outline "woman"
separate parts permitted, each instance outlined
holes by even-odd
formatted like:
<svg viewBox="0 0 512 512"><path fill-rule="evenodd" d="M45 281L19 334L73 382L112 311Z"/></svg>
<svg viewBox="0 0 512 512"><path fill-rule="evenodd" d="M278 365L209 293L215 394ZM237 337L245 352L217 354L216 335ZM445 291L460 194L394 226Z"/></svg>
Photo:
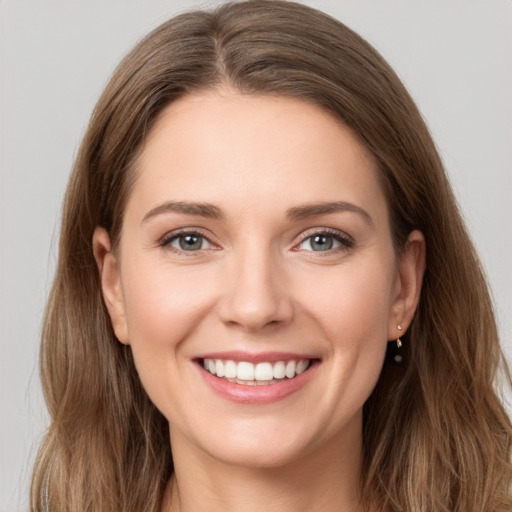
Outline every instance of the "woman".
<svg viewBox="0 0 512 512"><path fill-rule="evenodd" d="M32 490L33 510L157 511L230 510L500 511L511 510L510 422L494 390L498 370L506 373L487 287L433 143L417 109L392 70L369 45L339 22L300 4L256 0L176 17L149 34L122 62L99 101L80 149L65 200L58 270L46 314L42 351L43 384L52 422L36 463Z"/></svg>

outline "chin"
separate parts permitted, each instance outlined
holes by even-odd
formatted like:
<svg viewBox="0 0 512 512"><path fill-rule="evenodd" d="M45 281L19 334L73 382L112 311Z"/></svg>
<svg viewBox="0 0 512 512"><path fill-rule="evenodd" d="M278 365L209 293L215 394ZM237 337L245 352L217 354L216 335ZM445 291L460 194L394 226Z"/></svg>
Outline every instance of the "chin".
<svg viewBox="0 0 512 512"><path fill-rule="evenodd" d="M249 469L273 469L283 467L291 464L299 460L307 454L307 447L300 443L283 443L283 439L278 439L273 442L253 440L240 443L229 443L229 445L212 447L209 451L210 456L223 463L231 466L242 467Z"/></svg>

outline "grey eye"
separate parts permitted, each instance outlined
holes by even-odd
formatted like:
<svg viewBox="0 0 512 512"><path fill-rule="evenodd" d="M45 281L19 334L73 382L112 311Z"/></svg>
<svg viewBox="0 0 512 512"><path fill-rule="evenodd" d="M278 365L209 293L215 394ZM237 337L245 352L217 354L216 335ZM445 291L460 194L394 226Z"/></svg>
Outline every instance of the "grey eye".
<svg viewBox="0 0 512 512"><path fill-rule="evenodd" d="M299 246L300 249L304 250L317 251L315 252L323 251L327 251L338 247L342 244L332 236L323 234L318 234L309 237L303 240Z"/></svg>
<svg viewBox="0 0 512 512"><path fill-rule="evenodd" d="M334 241L332 237L322 235L318 235L311 238L310 244L313 250L319 251L323 251L331 249L334 245Z"/></svg>
<svg viewBox="0 0 512 512"><path fill-rule="evenodd" d="M198 234L191 233L185 234L187 233L179 235L172 240L169 244L171 246L184 251L197 251L203 249L205 249L208 244L207 240L202 236Z"/></svg>

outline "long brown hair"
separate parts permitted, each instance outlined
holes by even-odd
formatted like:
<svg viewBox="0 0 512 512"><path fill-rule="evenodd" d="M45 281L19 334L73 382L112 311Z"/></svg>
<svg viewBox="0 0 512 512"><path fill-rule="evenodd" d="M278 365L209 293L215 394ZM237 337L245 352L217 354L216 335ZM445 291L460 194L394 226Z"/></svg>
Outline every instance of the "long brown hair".
<svg viewBox="0 0 512 512"><path fill-rule="evenodd" d="M361 491L364 508L386 511L493 512L511 510L511 423L495 391L498 373L511 385L500 346L488 289L478 260L463 223L439 157L421 115L395 73L370 45L340 22L306 6L284 1L252 0L224 5L212 11L197 11L175 17L152 32L122 61L96 106L73 169L65 198L57 272L47 307L42 338L41 369L44 392L52 421L37 458L32 485L32 511L158 512L166 484L173 470L167 422L148 398L138 378L129 347L116 341L102 297L91 242L96 225L107 229L115 245L120 236L124 208L134 176L133 167L146 135L164 106L187 93L226 84L245 94L270 94L298 98L322 107L352 129L375 157L389 208L394 243L398 252L411 230L422 230L427 244L427 267L418 311L404 339L404 362L400 365L386 359L378 384L365 405Z"/></svg>

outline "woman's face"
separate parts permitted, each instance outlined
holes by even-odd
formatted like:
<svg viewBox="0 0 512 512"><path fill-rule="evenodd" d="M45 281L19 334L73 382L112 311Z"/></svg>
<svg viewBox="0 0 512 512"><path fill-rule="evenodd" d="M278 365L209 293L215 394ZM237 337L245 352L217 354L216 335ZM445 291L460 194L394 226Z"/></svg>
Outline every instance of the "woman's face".
<svg viewBox="0 0 512 512"><path fill-rule="evenodd" d="M149 396L170 423L173 452L183 447L230 463L254 466L278 466L319 450L360 449L363 405L375 385L382 367L387 341L399 337L398 324L407 325L413 312L417 293L419 251L413 233L409 249L397 258L391 239L387 207L373 159L351 131L317 107L297 100L276 97L243 95L226 90L187 96L167 107L148 136L137 167L138 175L127 203L119 247L111 252L106 233L99 228L95 235L95 251L101 272L105 298L118 339L131 346L140 378Z"/></svg>

